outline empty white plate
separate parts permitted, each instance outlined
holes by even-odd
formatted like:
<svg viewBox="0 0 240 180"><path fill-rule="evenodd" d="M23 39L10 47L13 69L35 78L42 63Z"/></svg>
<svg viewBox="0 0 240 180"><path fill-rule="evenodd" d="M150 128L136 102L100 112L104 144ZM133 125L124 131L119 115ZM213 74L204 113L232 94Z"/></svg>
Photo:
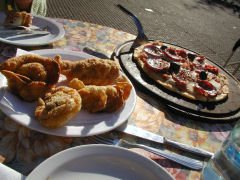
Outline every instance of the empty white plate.
<svg viewBox="0 0 240 180"><path fill-rule="evenodd" d="M62 151L49 158L42 163L32 171L26 179L27 180L86 180L144 180L158 180L162 179L167 180L173 180L174 178L162 167L153 161L143 156L124 148L106 145L99 145L85 145L79 146Z"/></svg>

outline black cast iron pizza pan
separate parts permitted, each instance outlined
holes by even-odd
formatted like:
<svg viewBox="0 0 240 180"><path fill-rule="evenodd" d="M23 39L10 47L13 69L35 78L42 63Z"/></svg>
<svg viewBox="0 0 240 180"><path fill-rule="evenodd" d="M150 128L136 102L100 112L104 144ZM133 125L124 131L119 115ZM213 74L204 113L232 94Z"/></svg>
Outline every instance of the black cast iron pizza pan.
<svg viewBox="0 0 240 180"><path fill-rule="evenodd" d="M157 83L146 75L138 66L136 62L133 57L132 51L130 51L131 46L134 41L127 41L116 48L113 54L113 58L119 62L121 67L124 71L137 87L141 88L156 97L160 100L164 102L170 109L182 114L198 119L201 119L217 121L226 121L235 120L240 117L240 99L239 101L240 93L240 84L237 79L222 67L207 58L210 64L215 66L228 78L229 82L229 89L230 91L227 99L219 102L205 102L195 101L188 99L168 90ZM163 43L190 51L196 53L196 52L189 50L185 48L168 43L163 42Z"/></svg>

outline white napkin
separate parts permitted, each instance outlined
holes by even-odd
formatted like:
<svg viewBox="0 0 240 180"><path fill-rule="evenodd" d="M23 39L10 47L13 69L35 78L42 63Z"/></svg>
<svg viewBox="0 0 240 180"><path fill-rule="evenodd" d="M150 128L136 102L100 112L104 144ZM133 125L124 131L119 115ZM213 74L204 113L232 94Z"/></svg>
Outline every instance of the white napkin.
<svg viewBox="0 0 240 180"><path fill-rule="evenodd" d="M16 56L18 56L28 54L34 54L32 53L27 51L17 48Z"/></svg>
<svg viewBox="0 0 240 180"><path fill-rule="evenodd" d="M0 179L3 180L25 180L26 178L26 176L25 176L20 173L16 171L1 163L0 164Z"/></svg>

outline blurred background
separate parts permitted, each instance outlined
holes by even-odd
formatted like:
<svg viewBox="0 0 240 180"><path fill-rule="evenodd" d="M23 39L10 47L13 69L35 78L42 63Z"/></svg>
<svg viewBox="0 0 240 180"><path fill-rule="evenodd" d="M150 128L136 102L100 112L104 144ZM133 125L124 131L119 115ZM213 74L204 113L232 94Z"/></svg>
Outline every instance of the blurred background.
<svg viewBox="0 0 240 180"><path fill-rule="evenodd" d="M47 14L48 17L52 17L78 20L103 25L127 32L132 34L137 35L137 29L132 19L117 8L115 4L120 4L137 16L141 22L148 38L162 41L178 45L202 54L222 66L231 53L233 45L240 37L240 0L146 0L63 0L47 0L48 9ZM240 47L235 53L230 62L236 61L240 61ZM225 68L231 73L235 70L236 65L232 65ZM240 70L234 75L240 80Z"/></svg>

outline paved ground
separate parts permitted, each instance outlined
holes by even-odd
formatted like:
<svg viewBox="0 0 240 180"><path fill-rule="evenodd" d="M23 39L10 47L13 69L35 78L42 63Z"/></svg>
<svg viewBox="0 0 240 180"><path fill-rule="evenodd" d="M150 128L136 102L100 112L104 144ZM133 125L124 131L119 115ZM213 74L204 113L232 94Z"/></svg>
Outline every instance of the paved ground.
<svg viewBox="0 0 240 180"><path fill-rule="evenodd" d="M140 20L149 39L156 39L179 45L198 52L208 57L214 61L222 65L230 53L234 44L240 37L240 21L239 14L240 0L146 0L73 0L48 0L48 9L47 16L52 17L71 19L79 20L103 25L134 34L137 34L136 28L131 18L119 10L115 5L119 3L136 15ZM240 61L240 47L231 60L235 61ZM234 66L229 66L226 70L233 72ZM235 75L239 79L240 77L240 71Z"/></svg>

